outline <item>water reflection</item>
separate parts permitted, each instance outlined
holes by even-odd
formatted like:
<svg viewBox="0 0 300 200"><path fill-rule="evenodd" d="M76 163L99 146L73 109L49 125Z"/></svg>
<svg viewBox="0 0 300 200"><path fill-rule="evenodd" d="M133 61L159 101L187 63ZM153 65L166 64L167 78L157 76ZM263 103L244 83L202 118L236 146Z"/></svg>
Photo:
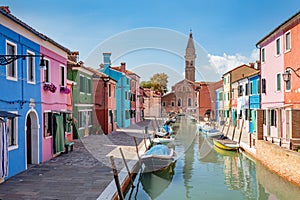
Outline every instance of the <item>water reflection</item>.
<svg viewBox="0 0 300 200"><path fill-rule="evenodd" d="M141 176L141 181L144 191L147 192L147 193L151 199L155 199L156 198L168 187L172 180L174 173L174 169L176 165L176 162L175 162L170 165L170 166L163 170L152 172L142 173Z"/></svg>
<svg viewBox="0 0 300 200"><path fill-rule="evenodd" d="M135 194L130 196L127 193L126 199L212 199L232 199L230 200L251 199L267 200L270 199L299 199L300 193L300 188L286 181L269 171L259 163L256 163L242 154L235 152L225 151L217 148L212 145L212 141L200 134L195 137L195 130L192 124L186 121L180 124L174 145L175 145L175 150L179 155L175 164L171 169L171 173L166 177L151 173L140 175L135 181ZM182 137L183 141L177 139ZM142 181L142 184L137 183Z"/></svg>

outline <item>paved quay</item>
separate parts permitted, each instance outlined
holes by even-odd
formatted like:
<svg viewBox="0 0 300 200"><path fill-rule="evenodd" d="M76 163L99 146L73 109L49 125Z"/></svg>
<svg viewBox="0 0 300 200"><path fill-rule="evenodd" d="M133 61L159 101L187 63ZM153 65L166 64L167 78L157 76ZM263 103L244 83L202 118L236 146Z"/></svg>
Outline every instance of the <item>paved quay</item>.
<svg viewBox="0 0 300 200"><path fill-rule="evenodd" d="M118 171L125 166L120 156L119 149L121 147L127 160L136 157L136 148L133 136L137 137L137 142L140 146L144 144L142 136L147 125L151 132L151 120L146 120L128 128L116 131L108 135L92 135L80 139L74 140L74 150L67 154L63 154L41 164L31 166L25 171L7 180L0 185L0 199L6 200L21 199L73 199L77 200L90 199L97 199L100 195L113 180L113 175L109 158L110 154L114 156Z"/></svg>

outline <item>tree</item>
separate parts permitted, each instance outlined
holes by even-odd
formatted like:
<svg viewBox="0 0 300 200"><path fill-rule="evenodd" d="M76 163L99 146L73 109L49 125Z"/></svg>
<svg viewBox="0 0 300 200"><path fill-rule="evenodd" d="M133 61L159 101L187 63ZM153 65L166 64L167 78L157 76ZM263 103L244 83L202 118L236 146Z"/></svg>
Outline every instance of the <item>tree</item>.
<svg viewBox="0 0 300 200"><path fill-rule="evenodd" d="M157 73L152 76L149 81L142 81L140 85L144 88L153 88L153 90L158 91L163 95L163 94L167 92L167 88L168 78L167 74L163 73Z"/></svg>

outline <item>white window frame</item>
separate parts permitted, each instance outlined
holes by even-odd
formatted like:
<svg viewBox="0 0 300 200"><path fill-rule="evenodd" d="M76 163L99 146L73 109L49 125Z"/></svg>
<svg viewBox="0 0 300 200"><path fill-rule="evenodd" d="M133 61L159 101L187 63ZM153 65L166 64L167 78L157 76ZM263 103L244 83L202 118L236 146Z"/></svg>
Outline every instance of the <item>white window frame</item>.
<svg viewBox="0 0 300 200"><path fill-rule="evenodd" d="M59 86L64 87L66 86L66 67L64 65L60 65L60 83L61 85ZM63 76L64 80L62 80L62 67L64 70L64 75ZM62 83L63 81L63 85Z"/></svg>
<svg viewBox="0 0 300 200"><path fill-rule="evenodd" d="M266 59L266 52L265 48L262 48L261 51L261 59L262 63L265 63Z"/></svg>
<svg viewBox="0 0 300 200"><path fill-rule="evenodd" d="M281 39L279 36L275 41L275 54L276 56L280 56L281 52ZM279 51L278 48L277 43L279 40Z"/></svg>
<svg viewBox="0 0 300 200"><path fill-rule="evenodd" d="M291 40L291 31L287 31L284 35L284 39L285 47L284 46L285 50L285 53L289 52L290 50L291 52L291 45L292 47ZM289 35L289 47L287 50L287 35Z"/></svg>
<svg viewBox="0 0 300 200"><path fill-rule="evenodd" d="M45 64L47 68L46 70L43 70L43 82L45 83L51 83L51 66L50 59L44 58L45 62ZM47 71L48 69L48 75L47 73L48 76L48 80L49 78L48 82L45 81L45 76L44 76ZM48 67L47 65L48 62Z"/></svg>
<svg viewBox="0 0 300 200"><path fill-rule="evenodd" d="M91 95L92 91L92 79L88 77L86 77L86 91L87 95Z"/></svg>
<svg viewBox="0 0 300 200"><path fill-rule="evenodd" d="M19 60L17 59L14 61L13 61L15 68L15 77L9 76L8 73L8 66L11 64L6 65L6 78L7 80L18 81L18 64L17 60ZM10 54L7 51L7 46L10 45L14 47L15 49L15 54L13 55L17 55L17 44L14 43L10 41L6 40L5 51L7 56L8 55Z"/></svg>
<svg viewBox="0 0 300 200"><path fill-rule="evenodd" d="M27 60L27 83L31 84L35 84L36 82L36 70L35 61L35 57L28 57ZM32 68L33 80L30 80L29 77L30 76L29 71L29 59L32 59ZM30 55L35 56L35 53L31 51L27 50L27 55Z"/></svg>
<svg viewBox="0 0 300 200"><path fill-rule="evenodd" d="M281 77L282 77L281 73L276 73L276 92L281 92L282 88L282 82ZM278 90L278 80L279 80L280 88ZM277 78L279 77L279 79Z"/></svg>
<svg viewBox="0 0 300 200"><path fill-rule="evenodd" d="M8 146L8 151L9 151L13 150L18 149L18 119L16 116L15 118L11 118L15 121L12 122L14 122L14 126L15 128L14 133L13 133L15 137L14 136L15 140L15 144L11 146ZM8 111L11 113L18 114L18 112L16 111ZM11 120L11 119L7 119L10 120ZM9 128L8 126L7 128Z"/></svg>

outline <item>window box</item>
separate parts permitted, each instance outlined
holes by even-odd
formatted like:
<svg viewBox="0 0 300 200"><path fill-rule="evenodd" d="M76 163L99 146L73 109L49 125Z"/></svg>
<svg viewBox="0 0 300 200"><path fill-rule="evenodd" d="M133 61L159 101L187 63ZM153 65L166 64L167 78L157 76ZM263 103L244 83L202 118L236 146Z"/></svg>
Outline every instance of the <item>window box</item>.
<svg viewBox="0 0 300 200"><path fill-rule="evenodd" d="M45 83L43 87L43 88L45 91L49 90L50 92L55 93L56 89L57 89L55 85L52 83Z"/></svg>
<svg viewBox="0 0 300 200"><path fill-rule="evenodd" d="M61 94L62 93L69 94L70 93L70 89L67 87L61 86L60 89Z"/></svg>

